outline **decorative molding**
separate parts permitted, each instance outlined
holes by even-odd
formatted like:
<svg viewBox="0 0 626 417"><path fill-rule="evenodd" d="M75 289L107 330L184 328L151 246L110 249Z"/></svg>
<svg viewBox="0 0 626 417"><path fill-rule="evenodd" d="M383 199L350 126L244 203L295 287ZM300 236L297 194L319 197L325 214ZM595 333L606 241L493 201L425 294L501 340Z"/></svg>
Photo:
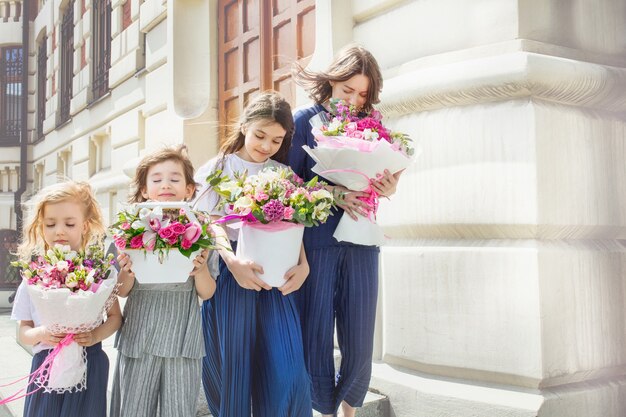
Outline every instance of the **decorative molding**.
<svg viewBox="0 0 626 417"><path fill-rule="evenodd" d="M379 109L387 116L394 117L416 112L454 106L459 106L524 97L531 97L568 105L595 108L616 112L626 112L626 69L551 56L525 52L515 52L507 54L453 63L441 66L413 70L405 72L400 69L399 74L385 81Z"/></svg>

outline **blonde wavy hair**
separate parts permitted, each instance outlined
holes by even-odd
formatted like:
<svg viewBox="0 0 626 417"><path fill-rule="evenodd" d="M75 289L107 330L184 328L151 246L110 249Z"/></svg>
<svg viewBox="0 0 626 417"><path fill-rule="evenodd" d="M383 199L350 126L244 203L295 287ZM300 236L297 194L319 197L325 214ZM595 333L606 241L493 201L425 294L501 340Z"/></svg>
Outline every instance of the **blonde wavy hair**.
<svg viewBox="0 0 626 417"><path fill-rule="evenodd" d="M87 245L99 243L106 233L101 210L90 185L86 182L64 181L41 189L32 199L25 203L26 213L21 242L16 251L21 260L29 261L33 255L41 254L47 250L48 246L45 241L43 231L43 219L46 205L67 202L74 202L80 204L84 209L85 230L82 239L83 250Z"/></svg>

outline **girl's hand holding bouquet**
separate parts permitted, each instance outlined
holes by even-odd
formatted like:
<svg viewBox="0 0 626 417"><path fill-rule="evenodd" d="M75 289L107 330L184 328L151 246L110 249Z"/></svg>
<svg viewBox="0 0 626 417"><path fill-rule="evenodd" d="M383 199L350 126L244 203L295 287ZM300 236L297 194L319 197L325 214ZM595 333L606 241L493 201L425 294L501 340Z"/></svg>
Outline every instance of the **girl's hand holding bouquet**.
<svg viewBox="0 0 626 417"><path fill-rule="evenodd" d="M206 179L214 190L222 197L221 206L225 207L227 215L219 222L239 221L236 227L240 227L237 250L237 255L263 266L262 270L257 272L269 286L279 287L286 295L300 286L308 274L308 265L298 265L297 261L301 255L302 237L304 227L312 227L325 222L331 212L334 202L332 194L324 188L326 184L315 178L305 184L289 167L268 167L263 169L256 175L249 176L244 172L233 178L224 177L219 170ZM258 284L238 281L243 288L257 289ZM267 288L266 284L259 287Z"/></svg>
<svg viewBox="0 0 626 417"><path fill-rule="evenodd" d="M72 251L69 246L56 245L31 262L17 261L11 264L21 268L21 275L26 284L26 288L42 323L40 341L55 348L41 367L31 375L33 382L47 392L80 391L85 388L86 361L81 347L90 346L98 342L93 332L103 321L104 315L116 298L115 291L117 280L115 276L111 277L113 258L113 254L105 255L100 246L90 246L83 252Z"/></svg>
<svg viewBox="0 0 626 417"><path fill-rule="evenodd" d="M200 213L193 212L185 202L151 202L138 204L128 209L119 212L117 222L111 226L115 245L121 252L118 258L120 266L125 272L133 274L142 283L162 283L166 281L156 281L155 277L154 260L162 266L172 268L172 274L157 274L161 276L167 276L174 280L169 282L184 282L188 276L194 276L206 262L209 249L215 248L215 241L207 216ZM176 270L179 264L189 268L189 273L185 275ZM190 263L185 258L193 260Z"/></svg>

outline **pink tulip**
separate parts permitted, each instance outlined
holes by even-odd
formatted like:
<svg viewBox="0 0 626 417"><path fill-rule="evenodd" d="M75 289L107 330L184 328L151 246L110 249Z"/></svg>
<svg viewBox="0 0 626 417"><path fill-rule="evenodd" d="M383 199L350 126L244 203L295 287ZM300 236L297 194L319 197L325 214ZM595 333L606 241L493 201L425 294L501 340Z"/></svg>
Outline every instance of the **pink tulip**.
<svg viewBox="0 0 626 417"><path fill-rule="evenodd" d="M189 223L186 225L186 229L184 233L183 238L191 242L191 244L195 243L200 237L202 233L202 227L197 223Z"/></svg>

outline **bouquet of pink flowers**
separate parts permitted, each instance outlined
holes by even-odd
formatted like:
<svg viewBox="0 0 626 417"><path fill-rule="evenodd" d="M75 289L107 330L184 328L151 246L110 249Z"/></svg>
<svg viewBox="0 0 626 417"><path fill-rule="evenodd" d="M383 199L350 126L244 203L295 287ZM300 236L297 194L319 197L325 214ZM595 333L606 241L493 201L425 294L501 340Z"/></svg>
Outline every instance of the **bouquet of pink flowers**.
<svg viewBox="0 0 626 417"><path fill-rule="evenodd" d="M324 188L325 183L318 181L317 176L305 184L289 167L267 167L257 174L249 176L244 172L232 179L222 176L219 170L207 179L215 192L222 196L221 204L226 208L226 212L248 223L254 223L259 222L265 224L277 222L286 222L299 224L309 227L324 223L328 217L334 204L332 194Z"/></svg>
<svg viewBox="0 0 626 417"><path fill-rule="evenodd" d="M117 216L117 222L111 226L114 243L119 250L132 249L141 249L147 251L161 251L176 248L185 256L190 257L192 253L202 248L210 248L213 243L213 238L208 229L209 222L199 222L193 212L187 207L177 207L168 208L166 203L152 203L153 208L138 205L128 210L120 211Z"/></svg>
<svg viewBox="0 0 626 417"><path fill-rule="evenodd" d="M347 104L340 100L334 99L330 101L330 113L321 113L317 115L317 119L312 120L314 127L317 127L323 136L334 137L340 137L344 142L349 138L373 143L366 148L370 149L376 146L378 141L384 141L391 144L391 149L400 152L408 157L413 156L415 151L412 145L412 140L404 133L390 130L382 125L382 114L377 110L373 110L367 114L359 113L355 106ZM363 144L357 142L357 148L364 148ZM316 136L318 142L324 142L324 139L320 139L318 134Z"/></svg>
<svg viewBox="0 0 626 417"><path fill-rule="evenodd" d="M319 181L315 178L305 184L289 167L267 167L255 175L248 176L244 171L233 178L223 177L219 171L206 178L214 191L222 197L221 203L228 214L218 222L238 220L239 232L236 255L263 265L264 273L259 277L274 287L280 287L285 283L284 274L298 262L304 227L316 226L326 221L334 204L332 194L324 188L325 183ZM275 256L277 250L282 256Z"/></svg>
<svg viewBox="0 0 626 417"><path fill-rule="evenodd" d="M113 264L113 254L106 255L100 246L90 246L83 252L72 251L69 246L57 245L32 262L16 261L11 265L22 268L21 274L31 301L43 325L53 333L63 333L68 334L47 357L42 366L29 376L31 381L47 392L71 392L83 390L86 385L86 358L83 348L73 341L73 335L93 330L103 322L104 315L114 301L117 276Z"/></svg>
<svg viewBox="0 0 626 417"><path fill-rule="evenodd" d="M189 273L192 269L192 259L201 249L214 249L214 238L210 230L210 223L207 216L202 213L192 211L186 202L149 202L135 205L128 210L121 210L117 216L117 222L112 225L110 230L113 234L113 241L118 250L128 253L132 260L133 267L137 280L143 283L184 282L187 278L182 272L187 269ZM156 271L156 264L168 269Z"/></svg>
<svg viewBox="0 0 626 417"><path fill-rule="evenodd" d="M26 279L28 284L51 289L68 288L71 292L84 291L96 292L103 280L107 278L111 271L110 268L113 263L113 254L104 256L101 248L97 246L89 246L85 252L80 253L72 250L67 246L58 245L53 248L49 249L44 256L40 256L35 260L28 262L18 261L12 262L13 266L21 268L21 276Z"/></svg>
<svg viewBox="0 0 626 417"><path fill-rule="evenodd" d="M358 113L354 106L350 106L341 101L331 100L330 105L331 113L322 112L311 119L312 131L317 145L314 149L305 145L303 148L317 164L311 170L327 179L350 190L368 193L368 197L362 199L368 205L368 216L355 221L349 216L342 217L333 236L339 241L346 241L366 245L382 245L385 240L384 234L376 222L376 214L378 207L378 195L371 185L370 179L387 170L393 173L403 170L410 164L415 153L411 140L406 134L389 130L382 123L382 115L374 109L368 114Z"/></svg>

